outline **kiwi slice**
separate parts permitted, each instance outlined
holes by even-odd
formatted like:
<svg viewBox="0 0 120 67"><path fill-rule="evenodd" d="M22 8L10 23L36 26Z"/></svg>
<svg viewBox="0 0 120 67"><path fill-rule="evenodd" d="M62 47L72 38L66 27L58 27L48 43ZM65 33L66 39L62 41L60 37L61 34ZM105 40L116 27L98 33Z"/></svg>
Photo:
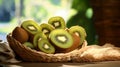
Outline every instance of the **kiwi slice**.
<svg viewBox="0 0 120 67"><path fill-rule="evenodd" d="M22 28L21 27L17 27L13 30L12 35L13 39L14 38L21 43L23 43L27 41L28 41L29 36L27 32L28 31L26 31Z"/></svg>
<svg viewBox="0 0 120 67"><path fill-rule="evenodd" d="M29 42L25 42L24 44L23 42L23 45L32 49L34 49L34 48L33 44Z"/></svg>
<svg viewBox="0 0 120 67"><path fill-rule="evenodd" d="M38 41L40 41L42 39L47 39L46 35L42 32L40 32L36 34L33 39L33 43L34 47L37 47L38 43Z"/></svg>
<svg viewBox="0 0 120 67"><path fill-rule="evenodd" d="M42 32L48 37L51 31L55 29L54 28L52 25L44 23L43 23L39 26L42 28Z"/></svg>
<svg viewBox="0 0 120 67"><path fill-rule="evenodd" d="M57 53L66 53L76 49L80 47L79 43L80 45L80 37L75 34L72 35L73 39L73 43L71 47L60 51L57 51Z"/></svg>
<svg viewBox="0 0 120 67"><path fill-rule="evenodd" d="M64 29L56 29L52 31L49 35L49 37L51 41L55 46L59 48L64 49L71 47L73 43L73 39L71 35L72 34L70 34Z"/></svg>
<svg viewBox="0 0 120 67"><path fill-rule="evenodd" d="M71 34L75 34L80 37L80 46L82 44L86 37L86 32L84 28L80 26L72 26L71 28L70 26L69 33Z"/></svg>
<svg viewBox="0 0 120 67"><path fill-rule="evenodd" d="M48 21L49 25L50 24L57 29L65 29L66 27L65 22L63 18L59 16L55 16L57 17L51 17Z"/></svg>
<svg viewBox="0 0 120 67"><path fill-rule="evenodd" d="M53 54L55 51L54 45L53 47L50 42L46 39L41 39L38 43L38 49L39 49L44 52L49 54Z"/></svg>
<svg viewBox="0 0 120 67"><path fill-rule="evenodd" d="M24 22L20 25L31 34L35 34L41 31L41 27L37 24L38 23L33 20L25 20L27 21L22 21Z"/></svg>

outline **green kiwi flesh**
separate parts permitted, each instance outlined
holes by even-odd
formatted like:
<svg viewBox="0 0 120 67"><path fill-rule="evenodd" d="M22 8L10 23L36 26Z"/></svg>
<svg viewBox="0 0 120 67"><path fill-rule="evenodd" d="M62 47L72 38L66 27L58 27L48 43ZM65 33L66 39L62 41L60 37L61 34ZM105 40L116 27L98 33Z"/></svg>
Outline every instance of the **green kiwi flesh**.
<svg viewBox="0 0 120 67"><path fill-rule="evenodd" d="M34 34L35 34L41 31L41 29L37 23L38 22L36 22L33 20L25 20L27 21L23 21L22 25L21 23L22 28L23 28L29 32L29 33Z"/></svg>
<svg viewBox="0 0 120 67"><path fill-rule="evenodd" d="M86 32L84 28L80 26L72 26L71 28L70 26L69 33L71 34L75 34L80 37L80 46L82 44L85 39L87 35L86 36Z"/></svg>
<svg viewBox="0 0 120 67"><path fill-rule="evenodd" d="M34 49L34 48L33 44L29 42L25 42L24 44L23 42L23 45L32 49Z"/></svg>
<svg viewBox="0 0 120 67"><path fill-rule="evenodd" d="M44 52L49 54L53 54L55 51L54 45L53 47L50 42L46 39L41 39L38 43L38 49Z"/></svg>
<svg viewBox="0 0 120 67"><path fill-rule="evenodd" d="M80 47L79 43L80 45L80 37L75 34L72 35L73 39L73 43L71 47L69 48L65 48L67 49L56 51L59 53L66 53L74 50Z"/></svg>
<svg viewBox="0 0 120 67"><path fill-rule="evenodd" d="M47 39L46 35L42 32L40 32L36 34L35 35L33 39L33 43L34 47L37 47L38 43L38 41L40 41L42 39Z"/></svg>
<svg viewBox="0 0 120 67"><path fill-rule="evenodd" d="M54 30L50 33L49 37L52 43L59 48L65 49L71 47L73 43L73 38L72 37L66 30L62 29L56 29Z"/></svg>
<svg viewBox="0 0 120 67"><path fill-rule="evenodd" d="M55 16L57 17L52 17L48 20L48 24L50 24L54 27L56 28L54 29L65 29L66 27L66 26L65 22L63 18L59 16Z"/></svg>
<svg viewBox="0 0 120 67"><path fill-rule="evenodd" d="M44 23L43 23L39 26L42 28L42 32L48 37L51 31L55 29L54 28L52 25Z"/></svg>

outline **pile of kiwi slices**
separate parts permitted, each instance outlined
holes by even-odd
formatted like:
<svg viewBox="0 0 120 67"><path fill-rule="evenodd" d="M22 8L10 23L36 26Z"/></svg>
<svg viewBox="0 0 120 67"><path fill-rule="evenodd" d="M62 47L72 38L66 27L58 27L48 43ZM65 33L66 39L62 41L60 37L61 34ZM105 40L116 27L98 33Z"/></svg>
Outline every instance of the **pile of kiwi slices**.
<svg viewBox="0 0 120 67"><path fill-rule="evenodd" d="M80 26L72 26L71 28L67 28L65 22L63 18L59 16L54 16L56 17L51 17L48 21L47 23L43 23L39 24L35 21L33 20L27 20L23 21L21 25L20 26L15 28L12 33L12 37L21 43L21 44L34 50L41 51L45 53L51 54L60 53L66 53L74 50L78 48L80 48L84 41L86 37L86 33L84 28Z"/></svg>

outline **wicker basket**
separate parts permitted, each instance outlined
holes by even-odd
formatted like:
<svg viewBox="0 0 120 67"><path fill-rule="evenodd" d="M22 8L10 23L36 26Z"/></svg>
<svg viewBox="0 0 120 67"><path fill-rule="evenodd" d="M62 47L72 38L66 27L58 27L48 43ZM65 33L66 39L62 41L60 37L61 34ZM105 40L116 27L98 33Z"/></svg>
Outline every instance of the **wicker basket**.
<svg viewBox="0 0 120 67"><path fill-rule="evenodd" d="M8 36L7 34L7 39L10 46L12 48L16 55L18 55L23 61L36 62L79 62L83 61L79 58L82 58L80 57L82 52L84 51L84 47L87 46L87 42L85 40L81 48L79 49L77 49L67 53L63 53L51 54L47 54L40 51L37 51L33 49L31 49L22 45L21 43L16 40L9 34Z"/></svg>

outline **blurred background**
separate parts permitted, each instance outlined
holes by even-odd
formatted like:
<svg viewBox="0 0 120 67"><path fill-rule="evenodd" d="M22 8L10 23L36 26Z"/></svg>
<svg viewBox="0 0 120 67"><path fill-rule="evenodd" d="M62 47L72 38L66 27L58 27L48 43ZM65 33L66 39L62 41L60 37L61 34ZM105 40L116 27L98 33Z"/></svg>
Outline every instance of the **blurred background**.
<svg viewBox="0 0 120 67"><path fill-rule="evenodd" d="M120 27L119 23L120 21L119 19L120 15L118 15L120 11L120 1L118 0L105 0L107 1L101 0L43 0L45 1L41 0L0 0L0 39L6 41L6 35L11 32L15 27L20 25L23 20L28 19L33 19L39 23L47 23L48 19L51 17L56 16L60 16L64 18L66 22L68 28L74 25L79 25L84 27L87 33L87 40L89 45L95 44L99 44L102 45L108 42L115 44L116 43L120 43L119 41L115 41L117 36L119 36L119 38L116 39L118 40L120 40L120 37L119 35L116 34L120 34L120 32L118 32ZM113 29L112 25L116 26L114 32ZM114 20L109 20L112 18ZM111 34L108 36L106 35ZM116 5L116 6L113 5L117 4ZM116 32L118 33L113 33ZM116 36L114 36L115 34ZM114 41L116 42L113 42Z"/></svg>

